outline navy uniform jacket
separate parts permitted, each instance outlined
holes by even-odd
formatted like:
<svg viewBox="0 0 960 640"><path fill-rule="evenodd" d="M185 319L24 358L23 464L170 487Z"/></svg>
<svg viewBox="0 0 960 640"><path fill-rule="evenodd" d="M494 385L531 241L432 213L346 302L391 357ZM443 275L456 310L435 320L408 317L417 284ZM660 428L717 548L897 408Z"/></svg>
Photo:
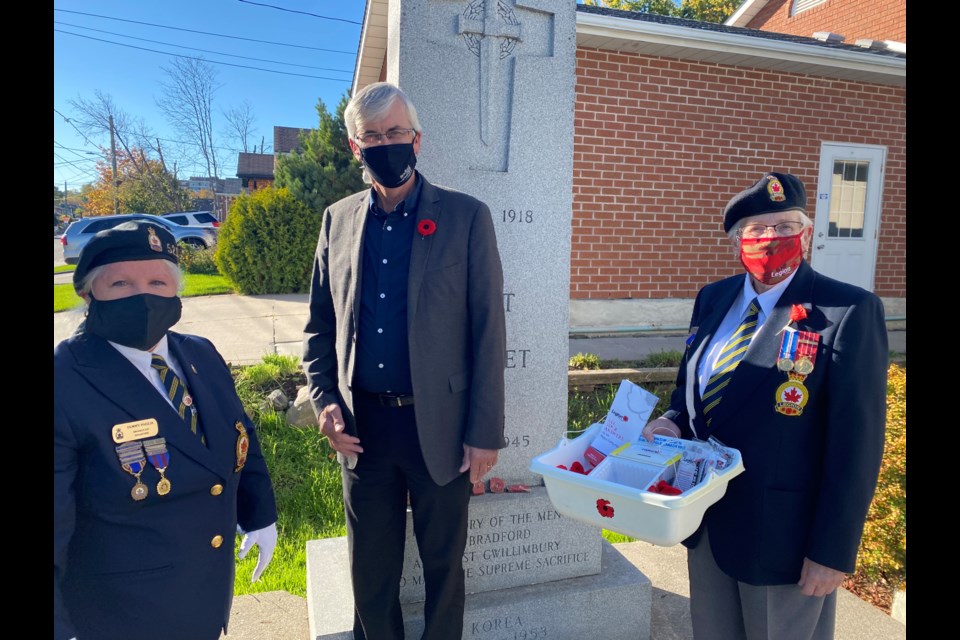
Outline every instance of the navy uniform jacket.
<svg viewBox="0 0 960 640"><path fill-rule="evenodd" d="M238 397L227 365L207 339L168 332L169 351L179 364L198 411L207 446L202 444L148 380L122 355L100 336L77 334L54 349L54 611L55 639L145 639L214 640L227 623L232 602L235 563L234 546L237 524L249 532L277 521L273 490L255 433ZM155 489L161 475L148 462L141 476L150 493L142 502L131 499L135 478L121 468L111 434L113 425L155 418L170 455L166 476L171 484L171 493L160 497ZM250 437L246 464L237 471L238 422Z"/></svg>
<svg viewBox="0 0 960 640"><path fill-rule="evenodd" d="M725 445L740 450L745 471L730 482L725 495L703 517L717 564L728 576L756 586L797 583L804 558L846 573L853 572L865 518L875 490L884 444L888 347L882 303L875 294L817 273L804 261L748 349L713 412L710 432L701 414L696 363L743 286L743 274L705 286L697 295L690 327L695 336L686 351L670 406L684 438L715 436ZM785 416L774 410L777 389L788 377L775 366L781 342L780 329L790 323L790 308L797 303L807 308L809 316L798 323L800 329L821 334L814 371L802 382L808 391L808 400L800 416ZM699 531L683 543L691 547L699 540Z"/></svg>

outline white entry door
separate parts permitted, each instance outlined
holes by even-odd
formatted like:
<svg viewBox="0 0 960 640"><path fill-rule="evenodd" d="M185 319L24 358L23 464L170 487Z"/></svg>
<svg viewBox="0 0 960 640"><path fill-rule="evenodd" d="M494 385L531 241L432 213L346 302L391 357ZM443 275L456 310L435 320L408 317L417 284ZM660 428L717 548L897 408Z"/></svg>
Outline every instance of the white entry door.
<svg viewBox="0 0 960 640"><path fill-rule="evenodd" d="M824 142L821 151L811 263L814 269L830 277L856 285L868 290L873 291L882 189L884 174L886 148L881 146L851 145Z"/></svg>

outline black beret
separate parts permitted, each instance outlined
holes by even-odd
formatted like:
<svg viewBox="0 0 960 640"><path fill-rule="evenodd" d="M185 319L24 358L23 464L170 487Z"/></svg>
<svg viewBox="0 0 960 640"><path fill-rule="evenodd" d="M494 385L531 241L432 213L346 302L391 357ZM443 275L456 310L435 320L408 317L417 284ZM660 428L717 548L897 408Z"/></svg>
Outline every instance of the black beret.
<svg viewBox="0 0 960 640"><path fill-rule="evenodd" d="M769 172L752 186L733 197L725 207L723 224L725 232L729 232L740 220L748 217L771 213L794 210L806 212L806 193L802 183L796 176L786 173Z"/></svg>
<svg viewBox="0 0 960 640"><path fill-rule="evenodd" d="M84 279L93 268L115 262L166 259L178 265L178 250L175 238L167 229L155 223L144 221L130 221L96 233L81 251L73 277L74 288L79 290Z"/></svg>

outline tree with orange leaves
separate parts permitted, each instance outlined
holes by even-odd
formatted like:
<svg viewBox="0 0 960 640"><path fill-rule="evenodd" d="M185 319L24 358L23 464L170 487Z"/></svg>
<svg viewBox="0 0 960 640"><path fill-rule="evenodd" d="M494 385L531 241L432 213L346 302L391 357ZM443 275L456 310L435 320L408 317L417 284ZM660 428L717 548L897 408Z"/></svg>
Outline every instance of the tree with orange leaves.
<svg viewBox="0 0 960 640"><path fill-rule="evenodd" d="M170 173L160 161L148 159L142 149L134 147L129 153L121 152L117 156L116 190L111 163L101 159L96 166L98 178L84 194L84 216L110 215L116 213L114 206L115 193L120 207L118 213L145 213L158 214L189 209L190 203L190 192L179 185L179 181Z"/></svg>

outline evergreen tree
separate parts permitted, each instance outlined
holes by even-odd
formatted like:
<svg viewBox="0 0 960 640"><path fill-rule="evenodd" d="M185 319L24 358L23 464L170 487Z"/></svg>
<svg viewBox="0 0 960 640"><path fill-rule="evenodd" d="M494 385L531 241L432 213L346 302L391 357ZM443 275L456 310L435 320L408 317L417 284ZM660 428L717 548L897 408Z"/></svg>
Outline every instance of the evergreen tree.
<svg viewBox="0 0 960 640"><path fill-rule="evenodd" d="M311 210L321 214L327 206L346 196L363 189L362 170L349 148L347 131L343 121L343 113L349 101L348 96L344 94L333 117L320 99L316 107L319 117L318 129L302 132L300 139L301 150L278 158L275 170L275 187L288 189L293 197L308 206Z"/></svg>

